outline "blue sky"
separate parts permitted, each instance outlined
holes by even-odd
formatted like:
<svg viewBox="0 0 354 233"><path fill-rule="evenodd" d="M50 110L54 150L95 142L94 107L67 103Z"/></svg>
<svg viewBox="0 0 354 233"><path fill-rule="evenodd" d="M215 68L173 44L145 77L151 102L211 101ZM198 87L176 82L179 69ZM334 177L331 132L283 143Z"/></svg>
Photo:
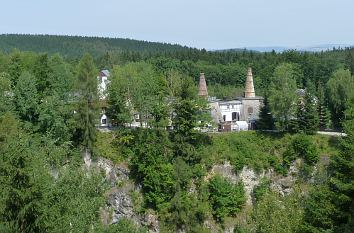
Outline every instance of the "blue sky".
<svg viewBox="0 0 354 233"><path fill-rule="evenodd" d="M119 0L0 0L1 9L0 18L0 33L16 33L102 36L115 37L175 43L201 48L216 49L257 46L306 46L331 43L354 44L354 0L348 0L127 0L123 1Z"/></svg>

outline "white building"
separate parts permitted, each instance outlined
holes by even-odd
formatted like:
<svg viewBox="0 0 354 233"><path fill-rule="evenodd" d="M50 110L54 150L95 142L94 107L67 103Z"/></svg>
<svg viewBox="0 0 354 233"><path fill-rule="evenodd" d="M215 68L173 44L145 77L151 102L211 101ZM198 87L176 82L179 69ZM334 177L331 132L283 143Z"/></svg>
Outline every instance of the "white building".
<svg viewBox="0 0 354 233"><path fill-rule="evenodd" d="M204 73L201 73L200 77L199 88L199 96L203 97L208 99L211 115L214 121L219 127L219 131L229 131L238 130L236 131L251 129L255 129L255 123L258 118L260 108L264 98L255 95L253 80L252 70L253 69L249 68L247 74L244 96L242 97L237 97L232 100L219 100L215 98L208 97L207 87L205 79Z"/></svg>
<svg viewBox="0 0 354 233"><path fill-rule="evenodd" d="M110 72L107 70L102 70L97 77L98 83L98 91L100 103L101 110L100 114L100 118L99 126L102 127L106 127L110 125L109 120L106 114L106 110L107 102L106 104L107 94L107 88L110 81L109 80Z"/></svg>

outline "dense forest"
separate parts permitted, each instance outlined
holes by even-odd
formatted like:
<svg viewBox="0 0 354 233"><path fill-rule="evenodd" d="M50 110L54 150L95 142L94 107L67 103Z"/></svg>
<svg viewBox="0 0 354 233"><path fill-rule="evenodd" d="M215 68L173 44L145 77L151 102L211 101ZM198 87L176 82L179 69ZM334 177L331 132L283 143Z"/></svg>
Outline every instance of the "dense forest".
<svg viewBox="0 0 354 233"><path fill-rule="evenodd" d="M154 53L170 51L188 50L189 48L174 44L152 42L135 40L131 39L111 38L94 37L72 36L35 35L27 35L3 34L0 37L0 50L2 51L9 52L14 49L18 49L24 51L42 52L50 54L59 53L63 56L69 58L77 58L81 56L86 52L92 54L92 56L96 57L104 55L107 51L114 52L120 52L124 51Z"/></svg>
<svg viewBox="0 0 354 233"><path fill-rule="evenodd" d="M1 35L0 40L0 158L0 232L253 232L351 232L354 228L354 117L354 50L349 48L318 53L288 51L281 53L259 53L247 51L212 52L173 45L113 39L43 36ZM256 131L238 133L214 134L201 133L197 129L209 120L207 102L197 97L196 83L200 72L205 72L210 94L224 100L241 95L248 66L254 69L256 94L265 97ZM97 87L98 69L109 69L111 73L106 102L99 101ZM110 131L101 131L96 128L100 109L104 105L116 128ZM320 129L336 129L347 133L344 137L321 136L315 133ZM136 113L149 127L134 129L127 127ZM100 167L102 163L111 164L111 170L124 171L125 176L113 175ZM257 182L253 184L247 178L251 173ZM301 98L296 92L300 89L306 90ZM165 130L172 124L174 130ZM122 206L130 211L121 211Z"/></svg>

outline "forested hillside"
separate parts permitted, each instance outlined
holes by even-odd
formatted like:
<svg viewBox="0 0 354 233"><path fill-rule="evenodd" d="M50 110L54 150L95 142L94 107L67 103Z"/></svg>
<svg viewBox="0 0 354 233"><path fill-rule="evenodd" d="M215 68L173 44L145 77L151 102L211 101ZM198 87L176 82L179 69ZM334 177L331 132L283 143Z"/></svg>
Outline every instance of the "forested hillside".
<svg viewBox="0 0 354 233"><path fill-rule="evenodd" d="M41 35L27 35L3 34L0 37L0 50L2 51L9 52L15 48L24 51L43 52L51 54L59 53L63 56L71 58L76 58L80 57L87 52L96 57L104 55L107 52L117 52L128 51L152 53L171 51L187 50L187 47L165 43L142 41L130 39L112 38L94 37L72 36Z"/></svg>
<svg viewBox="0 0 354 233"><path fill-rule="evenodd" d="M159 232L239 232L352 232L354 224L354 159L353 154L354 110L354 51L349 49L317 53L304 53L293 51L281 53L256 53L247 51L221 53L195 49L150 52L133 50L122 52L103 49L103 54L81 54L85 49L73 55L81 58L73 59L52 48L41 53L19 49L0 52L0 232ZM196 81L201 71L205 73L210 95L222 98L232 98L239 95L249 66L254 69L256 93L265 97L256 131L239 133L215 134L201 133L198 129L210 121L207 102L197 96ZM106 102L98 101L97 74L103 67L111 70ZM112 130L100 131L96 128L102 104L116 127ZM342 138L316 135L318 129L336 129L344 132L348 135ZM146 128L134 129L128 126L136 116ZM304 89L302 97L296 94L299 89ZM36 42L22 42L35 46Z"/></svg>

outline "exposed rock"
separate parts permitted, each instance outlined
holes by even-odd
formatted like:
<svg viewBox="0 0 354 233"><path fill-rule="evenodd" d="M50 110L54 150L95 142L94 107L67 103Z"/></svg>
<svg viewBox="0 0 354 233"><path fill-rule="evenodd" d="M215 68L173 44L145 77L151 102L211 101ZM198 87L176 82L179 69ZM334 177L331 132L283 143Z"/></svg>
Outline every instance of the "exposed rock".
<svg viewBox="0 0 354 233"><path fill-rule="evenodd" d="M207 180L208 180L212 177L217 174L228 179L229 181L233 183L237 183L239 181L238 178L235 173L233 167L230 163L229 161L225 161L224 164L214 165L209 173L205 178Z"/></svg>
<svg viewBox="0 0 354 233"><path fill-rule="evenodd" d="M222 176L229 180L232 183L242 182L243 183L247 200L246 203L251 206L252 202L252 196L254 188L258 185L263 178L266 178L270 180L270 188L274 191L278 192L282 195L286 195L292 192L296 180L296 176L299 172L298 168L301 161L297 160L289 167L289 175L285 177L277 174L273 169L264 170L257 174L252 168L244 167L237 175L234 171L233 167L228 160L223 163L225 164L214 165L209 173L205 178L205 180L209 180L212 177L217 174Z"/></svg>
<svg viewBox="0 0 354 233"><path fill-rule="evenodd" d="M159 233L159 223L157 215L153 211L149 211L145 214L141 214L135 213L134 208L134 203L131 194L134 192L141 192L141 185L135 185L129 180L129 176L130 172L129 168L124 164L115 165L112 161L102 158L98 158L95 164L98 169L102 169L106 176L107 181L111 184L112 188L106 193L107 199L106 203L106 207L101 209L101 219L104 224L113 224L117 223L120 219L124 218L129 219L139 226L144 226L148 228L150 233Z"/></svg>
<svg viewBox="0 0 354 233"><path fill-rule="evenodd" d="M106 177L106 179L112 184L110 185L114 185L118 182L116 181L125 181L129 179L129 175L130 173L129 168L124 164L115 165L112 161L102 158L98 158L96 164L97 162L97 167L105 171Z"/></svg>
<svg viewBox="0 0 354 233"><path fill-rule="evenodd" d="M252 204L252 195L254 187L258 185L262 177L263 178L264 177L264 173L257 175L253 170L246 167L244 167L238 176L238 179L241 180L244 185L244 187L247 199L246 202L248 205Z"/></svg>
<svg viewBox="0 0 354 233"><path fill-rule="evenodd" d="M286 195L290 194L292 192L293 186L295 182L295 181L294 177L290 176L288 176L279 179L273 182L271 182L270 187L273 191L277 192L283 196Z"/></svg>
<svg viewBox="0 0 354 233"><path fill-rule="evenodd" d="M218 227L214 221L215 220L210 219L212 220L205 220L203 226L208 229L211 231L209 232L215 233L219 233L220 231L219 227Z"/></svg>
<svg viewBox="0 0 354 233"><path fill-rule="evenodd" d="M85 152L83 154L84 163L86 167L86 168L90 168L92 163L91 154L91 152L87 149L85 149Z"/></svg>
<svg viewBox="0 0 354 233"><path fill-rule="evenodd" d="M155 214L151 211L147 211L147 213L143 216L143 220L142 222L144 226L148 227L149 231L149 232L154 233L160 232L159 225L159 221L157 215Z"/></svg>
<svg viewBox="0 0 354 233"><path fill-rule="evenodd" d="M133 203L131 198L129 194L129 188L126 187L118 189L115 188L109 192L107 203L108 205L113 211L111 224L112 223L113 224L119 221L119 219L126 218L134 220L137 220L135 215L134 217L134 214Z"/></svg>

